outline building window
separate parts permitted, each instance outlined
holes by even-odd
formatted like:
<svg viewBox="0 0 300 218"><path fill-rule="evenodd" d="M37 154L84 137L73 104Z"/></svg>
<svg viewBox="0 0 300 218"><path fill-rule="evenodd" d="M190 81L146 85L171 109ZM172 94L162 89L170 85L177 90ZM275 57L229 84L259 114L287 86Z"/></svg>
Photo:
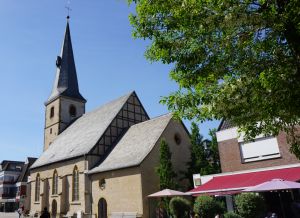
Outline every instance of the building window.
<svg viewBox="0 0 300 218"><path fill-rule="evenodd" d="M105 199L103 198L101 198L98 203L98 217L101 218L105 218L109 217L107 215L107 203Z"/></svg>
<svg viewBox="0 0 300 218"><path fill-rule="evenodd" d="M174 135L174 139L177 145L180 145L181 143L181 137L179 133L177 133Z"/></svg>
<svg viewBox="0 0 300 218"><path fill-rule="evenodd" d="M36 182L35 187L35 201L38 202L40 201L40 176L38 173L36 179L35 184Z"/></svg>
<svg viewBox="0 0 300 218"><path fill-rule="evenodd" d="M73 172L73 180L72 184L73 182L72 193L72 197L73 201L78 201L79 199L79 172L77 166L75 166Z"/></svg>
<svg viewBox="0 0 300 218"><path fill-rule="evenodd" d="M54 116L54 107L52 106L50 110L50 118L53 118Z"/></svg>
<svg viewBox="0 0 300 218"><path fill-rule="evenodd" d="M70 105L69 110L69 112L70 116L75 117L76 115L76 107L74 105Z"/></svg>
<svg viewBox="0 0 300 218"><path fill-rule="evenodd" d="M241 142L240 145L241 154L242 158L242 162L250 162L263 160L281 157L278 145L277 139L273 137L269 137L265 138L260 138L253 140L255 141L247 142Z"/></svg>
<svg viewBox="0 0 300 218"><path fill-rule="evenodd" d="M52 191L53 196L54 194L58 194L58 174L56 170L55 169L53 176Z"/></svg>

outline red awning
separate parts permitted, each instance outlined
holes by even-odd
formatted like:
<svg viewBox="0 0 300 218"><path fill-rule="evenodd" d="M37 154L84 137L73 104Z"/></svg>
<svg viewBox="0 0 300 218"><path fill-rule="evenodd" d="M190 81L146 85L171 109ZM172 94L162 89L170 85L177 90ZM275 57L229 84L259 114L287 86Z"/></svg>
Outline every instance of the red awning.
<svg viewBox="0 0 300 218"><path fill-rule="evenodd" d="M291 181L300 181L300 167L291 167L293 168L276 169L272 170L268 170L256 172L252 172L236 174L226 175L215 175L211 180L204 184L188 192L196 196L205 194L208 195L228 195L238 193L242 191L243 189L254 186L272 179L281 179Z"/></svg>

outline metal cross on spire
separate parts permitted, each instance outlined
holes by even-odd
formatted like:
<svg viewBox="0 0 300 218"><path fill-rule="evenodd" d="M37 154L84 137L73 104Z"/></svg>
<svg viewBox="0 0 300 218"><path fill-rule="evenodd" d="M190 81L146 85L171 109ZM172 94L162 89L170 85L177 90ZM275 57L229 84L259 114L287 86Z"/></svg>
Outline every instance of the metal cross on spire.
<svg viewBox="0 0 300 218"><path fill-rule="evenodd" d="M71 7L70 6L70 0L68 0L67 3L68 4L64 7L66 8L68 12L67 19L71 18L70 17L70 11L72 11Z"/></svg>

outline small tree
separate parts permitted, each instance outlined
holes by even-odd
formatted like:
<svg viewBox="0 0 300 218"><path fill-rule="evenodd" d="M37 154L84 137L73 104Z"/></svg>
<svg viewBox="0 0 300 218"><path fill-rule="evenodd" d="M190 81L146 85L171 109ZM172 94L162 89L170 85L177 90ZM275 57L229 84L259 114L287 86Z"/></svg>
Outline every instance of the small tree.
<svg viewBox="0 0 300 218"><path fill-rule="evenodd" d="M241 194L236 196L235 199L235 203L237 208L238 214L242 216L244 218L260 218L266 212L266 208L264 200L262 196L254 194L255 193L243 193Z"/></svg>
<svg viewBox="0 0 300 218"><path fill-rule="evenodd" d="M209 196L200 196L196 198L194 205L194 212L198 214L200 217L201 218L214 218L217 214L221 214L225 211L224 206L223 204L214 198Z"/></svg>
<svg viewBox="0 0 300 218"><path fill-rule="evenodd" d="M167 188L171 189L175 189L177 185L176 184L175 182L176 174L173 170L171 159L172 155L170 151L169 147L166 141L165 140L161 140L160 147L159 161L159 165L156 169L156 173L158 174L159 178L159 186L160 190L166 189ZM163 206L167 211L169 215L169 199L167 198L163 198L161 202L161 206Z"/></svg>
<svg viewBox="0 0 300 218"><path fill-rule="evenodd" d="M175 178L176 178L176 174L173 170L171 159L172 154L171 153L169 149L169 147L166 141L165 140L161 140L160 147L159 165L156 171L157 175L158 173L160 183L159 185L161 190L168 188L173 189L176 187Z"/></svg>
<svg viewBox="0 0 300 218"><path fill-rule="evenodd" d="M205 141L204 142L203 137L200 133L198 125L196 123L192 122L191 127L191 158L189 162L187 163L188 165L188 169L186 174L184 175L189 179L190 183L190 187L193 187L193 174L195 174L199 173L202 175L206 175L212 173L212 167L208 159L208 153L205 149L204 145Z"/></svg>
<svg viewBox="0 0 300 218"><path fill-rule="evenodd" d="M181 197L176 197L172 198L169 204L170 213L172 214L174 218L188 218L189 216L190 206L190 202L187 200Z"/></svg>
<svg viewBox="0 0 300 218"><path fill-rule="evenodd" d="M209 130L209 134L211 137L211 141L209 146L211 162L212 166L212 173L219 173L221 172L220 159L219 155L218 144L216 134L217 129L211 129Z"/></svg>

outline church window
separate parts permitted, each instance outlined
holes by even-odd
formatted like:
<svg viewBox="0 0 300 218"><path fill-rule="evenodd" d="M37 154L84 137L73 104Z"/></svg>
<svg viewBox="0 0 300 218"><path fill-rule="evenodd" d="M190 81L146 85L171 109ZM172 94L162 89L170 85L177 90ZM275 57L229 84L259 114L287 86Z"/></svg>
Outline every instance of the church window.
<svg viewBox="0 0 300 218"><path fill-rule="evenodd" d="M70 116L75 117L76 115L76 107L73 105L72 104L69 108L69 112Z"/></svg>
<svg viewBox="0 0 300 218"><path fill-rule="evenodd" d="M54 107L52 106L50 110L50 118L54 117Z"/></svg>
<svg viewBox="0 0 300 218"><path fill-rule="evenodd" d="M50 134L52 134L52 128L50 128Z"/></svg>
<svg viewBox="0 0 300 218"><path fill-rule="evenodd" d="M52 190L52 194L58 194L58 174L56 170L55 169L53 176Z"/></svg>
<svg viewBox="0 0 300 218"><path fill-rule="evenodd" d="M78 201L79 199L79 172L77 166L75 166L73 172L73 180L72 184L73 182L72 193L72 197L73 201Z"/></svg>
<svg viewBox="0 0 300 218"><path fill-rule="evenodd" d="M174 135L174 139L177 145L180 145L181 143L181 137L179 133L177 133Z"/></svg>
<svg viewBox="0 0 300 218"><path fill-rule="evenodd" d="M98 217L101 218L105 218L109 217L107 215L107 203L105 199L103 198L101 198L98 203Z"/></svg>
<svg viewBox="0 0 300 218"><path fill-rule="evenodd" d="M35 200L37 203L40 199L40 176L38 173L36 179L35 184L36 182L35 187Z"/></svg>

